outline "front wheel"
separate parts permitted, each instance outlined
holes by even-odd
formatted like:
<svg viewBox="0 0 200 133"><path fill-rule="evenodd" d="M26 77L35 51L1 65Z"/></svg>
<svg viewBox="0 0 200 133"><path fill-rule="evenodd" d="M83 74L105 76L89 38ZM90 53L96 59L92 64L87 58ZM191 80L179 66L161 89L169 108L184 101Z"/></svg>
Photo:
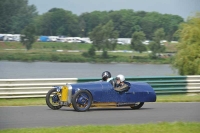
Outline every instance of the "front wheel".
<svg viewBox="0 0 200 133"><path fill-rule="evenodd" d="M130 106L132 109L140 109L144 104L144 102L140 102L136 103L134 105Z"/></svg>
<svg viewBox="0 0 200 133"><path fill-rule="evenodd" d="M61 105L59 105L60 98L58 97L60 97L58 93L54 87L53 89L49 90L47 94L46 95L46 103L48 106L50 108L54 110L58 110L59 109L63 106Z"/></svg>
<svg viewBox="0 0 200 133"><path fill-rule="evenodd" d="M83 112L89 110L90 107L92 103L92 95L86 90L81 90L76 93L75 94L72 99L72 104L74 109L79 112Z"/></svg>

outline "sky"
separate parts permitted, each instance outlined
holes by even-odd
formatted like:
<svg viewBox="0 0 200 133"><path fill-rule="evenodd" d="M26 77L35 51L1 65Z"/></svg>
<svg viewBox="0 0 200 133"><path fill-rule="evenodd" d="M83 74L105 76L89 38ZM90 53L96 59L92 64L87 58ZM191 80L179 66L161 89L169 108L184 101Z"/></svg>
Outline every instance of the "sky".
<svg viewBox="0 0 200 133"><path fill-rule="evenodd" d="M38 14L42 14L46 12L52 8L63 8L63 9L71 11L75 14L79 15L85 12L91 12L96 10L101 11L117 10L124 9L132 9L135 11L145 11L150 12L155 11L164 14L169 14L178 15L182 17L186 20L189 16L194 15L194 13L198 11L200 12L200 0L29 0L29 5L34 4L37 8Z"/></svg>

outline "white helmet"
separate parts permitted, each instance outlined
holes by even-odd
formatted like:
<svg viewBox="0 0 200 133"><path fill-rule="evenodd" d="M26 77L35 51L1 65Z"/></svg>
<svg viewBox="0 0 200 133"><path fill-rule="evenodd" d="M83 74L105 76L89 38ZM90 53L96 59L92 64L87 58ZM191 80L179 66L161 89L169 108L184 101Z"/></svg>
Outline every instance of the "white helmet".
<svg viewBox="0 0 200 133"><path fill-rule="evenodd" d="M120 79L121 82L125 81L125 77L124 76L120 74L119 76L118 74L116 78L119 79Z"/></svg>

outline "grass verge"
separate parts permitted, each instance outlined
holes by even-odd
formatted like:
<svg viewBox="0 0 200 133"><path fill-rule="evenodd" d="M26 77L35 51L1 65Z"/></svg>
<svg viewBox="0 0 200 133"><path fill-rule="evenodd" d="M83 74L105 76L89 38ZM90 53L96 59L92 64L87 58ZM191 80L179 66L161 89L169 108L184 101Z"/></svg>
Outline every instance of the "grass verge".
<svg viewBox="0 0 200 133"><path fill-rule="evenodd" d="M121 52L108 52L108 56L106 57L102 57L102 53L96 52L96 55L92 57L90 56L84 56L84 53L89 50L92 45L93 44L84 44L72 43L46 42L35 42L33 45L32 49L27 51L24 46L18 42L0 42L0 60L17 61L33 62L34 61L47 61L68 62L91 62L106 63L115 62L142 63L163 64L168 64L170 63L172 58L162 58L152 59L150 58L148 53L139 53L135 51L132 53L127 52L127 50L131 50L129 45L117 45L116 49L114 50L121 50ZM76 52L70 52L70 50L76 50Z"/></svg>
<svg viewBox="0 0 200 133"><path fill-rule="evenodd" d="M142 63L161 64L168 64L171 62L171 58L166 58L150 59L148 56L148 54L143 54L133 53L135 54L129 53L109 53L107 58L103 57L102 57L101 53L95 53L97 54L93 57L88 56L86 57L81 54L84 52L80 52L74 53L65 51L61 52L51 51L40 51L36 50L34 51L0 51L0 60L17 61L33 62L34 61L47 61L66 62L91 62L106 63L115 62L138 63ZM133 56L134 54L134 58Z"/></svg>
<svg viewBox="0 0 200 133"><path fill-rule="evenodd" d="M157 98L157 102L200 102L200 94L191 94L187 95L183 94L185 95L158 95Z"/></svg>
<svg viewBox="0 0 200 133"><path fill-rule="evenodd" d="M25 98L23 99L0 99L0 106L21 106L38 105L46 105L45 98ZM200 102L200 94L196 95L190 95L192 96L188 95L161 95L157 96L157 102Z"/></svg>
<svg viewBox="0 0 200 133"><path fill-rule="evenodd" d="M33 133L59 133L63 132L72 133L128 133L132 132L137 133L199 133L200 129L200 123L196 122L175 122L171 123L165 122L161 122L156 124L149 123L151 124L142 124L128 125L110 126L112 125L96 126L91 125L85 126L67 126L63 127L47 128L28 128L16 129L12 129L0 130L0 133L26 133L24 132Z"/></svg>

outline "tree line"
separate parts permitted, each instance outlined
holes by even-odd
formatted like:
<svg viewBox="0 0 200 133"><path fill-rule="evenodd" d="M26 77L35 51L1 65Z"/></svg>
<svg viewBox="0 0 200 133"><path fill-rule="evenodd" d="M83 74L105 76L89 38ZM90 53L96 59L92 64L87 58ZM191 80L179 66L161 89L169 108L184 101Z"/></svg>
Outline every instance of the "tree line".
<svg viewBox="0 0 200 133"><path fill-rule="evenodd" d="M148 48L152 51L149 58L156 58L156 54L164 51L165 47L160 44L160 40L164 39L169 41L174 40L179 40L180 44L178 44L178 51L172 63L174 67L176 67L181 75L189 75L200 74L200 28L200 14L198 13L194 16L189 18L185 23L183 18L177 15L167 14L161 14L157 12L151 12L128 10L125 9L116 11L96 11L83 13L79 15L74 14L70 11L59 8L53 8L40 16L37 12L35 5L28 5L28 0L0 0L0 33L23 34L21 42L25 45L27 49L31 49L31 45L35 40L34 35L43 35L56 36L61 35L75 37L75 36L88 37L93 41L93 45L85 55L91 57L95 55L95 49L103 50L102 56L106 58L108 57L107 52L108 49L115 49L116 45L116 38L132 38L130 47L137 51L142 52L147 49L141 41L148 40L152 40Z"/></svg>
<svg viewBox="0 0 200 133"><path fill-rule="evenodd" d="M88 37L90 33L96 27L101 24L104 25L112 20L114 28L118 33L118 38L131 38L133 33L137 31L137 32L142 31L146 35L146 39L151 40L153 39L155 31L160 28L164 28L163 29L165 33L164 39L171 41L172 40L178 40L174 35L175 31L177 30L180 23L184 21L183 18L177 15L167 14L161 14L157 12L136 11L129 9L124 9L116 11L110 10L112 11L100 11L86 12L79 15L74 14L70 11L59 8L52 8L47 12L43 14L39 15L35 6L33 5L28 5L28 0L19 0L15 1L11 0L0 0L0 33L7 33L18 34L22 32L25 27L32 23L33 23L36 28L36 35L45 35L54 36L61 35L74 37L77 36L84 37Z"/></svg>

